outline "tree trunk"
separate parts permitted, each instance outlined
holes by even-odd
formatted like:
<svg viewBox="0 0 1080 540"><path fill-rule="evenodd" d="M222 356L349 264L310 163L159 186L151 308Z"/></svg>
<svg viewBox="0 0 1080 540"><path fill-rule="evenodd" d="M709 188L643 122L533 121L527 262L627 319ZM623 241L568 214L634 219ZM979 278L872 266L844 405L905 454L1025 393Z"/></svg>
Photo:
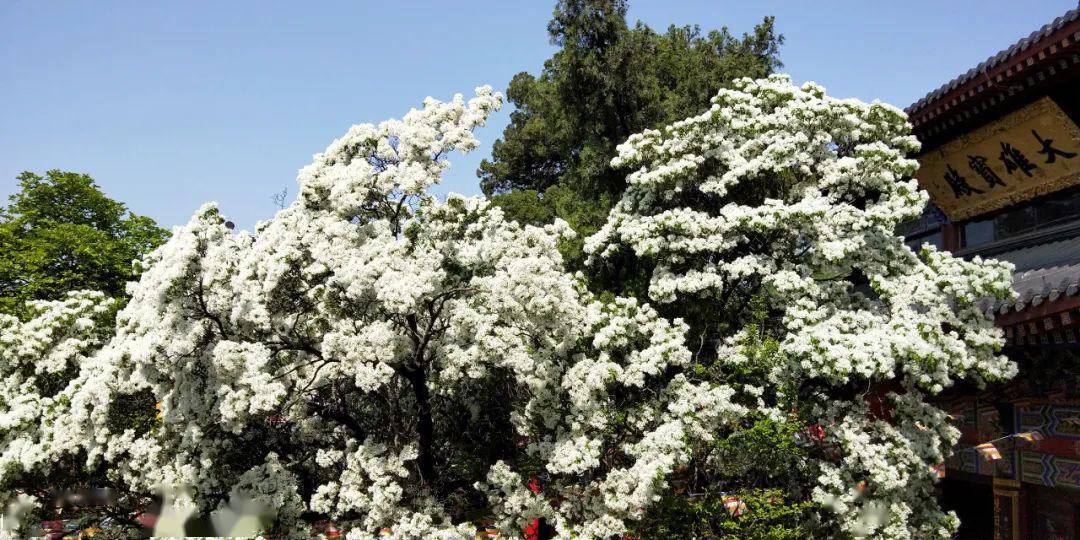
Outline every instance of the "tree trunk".
<svg viewBox="0 0 1080 540"><path fill-rule="evenodd" d="M426 377L422 367L409 371L407 377L412 386L414 395L417 405L417 427L419 443L417 461L422 483L428 486L432 486L436 478L436 473L433 454L434 432L430 394L426 384Z"/></svg>

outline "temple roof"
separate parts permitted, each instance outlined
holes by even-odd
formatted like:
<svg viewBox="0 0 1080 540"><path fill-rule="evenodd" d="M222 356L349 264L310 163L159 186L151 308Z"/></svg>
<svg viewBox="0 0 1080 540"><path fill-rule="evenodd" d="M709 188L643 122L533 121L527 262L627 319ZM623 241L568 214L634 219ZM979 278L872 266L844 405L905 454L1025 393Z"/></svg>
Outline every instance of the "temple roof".
<svg viewBox="0 0 1080 540"><path fill-rule="evenodd" d="M982 306L983 310L996 316L1020 315L1027 310L1062 300L1071 299L1079 301L1080 285L1080 236L1001 253L995 254L994 258L1010 262L1016 266L1013 278L1013 287L1017 294L1016 301L998 301L991 299L984 300Z"/></svg>
<svg viewBox="0 0 1080 540"><path fill-rule="evenodd" d="M1069 11L971 69L939 87L905 109L916 132L924 142L936 134L1010 100L1014 96L1058 78L1067 70L1080 63L1080 11L1079 7Z"/></svg>

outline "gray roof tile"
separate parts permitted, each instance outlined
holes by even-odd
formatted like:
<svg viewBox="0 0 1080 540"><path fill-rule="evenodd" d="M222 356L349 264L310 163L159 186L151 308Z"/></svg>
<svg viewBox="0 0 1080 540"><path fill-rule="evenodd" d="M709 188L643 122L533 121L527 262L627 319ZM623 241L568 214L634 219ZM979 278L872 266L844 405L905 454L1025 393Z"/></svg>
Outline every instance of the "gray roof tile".
<svg viewBox="0 0 1080 540"><path fill-rule="evenodd" d="M995 255L995 258L1013 263L1016 267L1013 277L1013 288L1018 294L1016 301L995 302L989 298L979 305L986 313L997 312L1003 315L1011 311L1020 311L1031 306L1037 306L1046 301L1056 301L1064 297L1075 296L1080 290L1080 237L1077 237L1011 251Z"/></svg>

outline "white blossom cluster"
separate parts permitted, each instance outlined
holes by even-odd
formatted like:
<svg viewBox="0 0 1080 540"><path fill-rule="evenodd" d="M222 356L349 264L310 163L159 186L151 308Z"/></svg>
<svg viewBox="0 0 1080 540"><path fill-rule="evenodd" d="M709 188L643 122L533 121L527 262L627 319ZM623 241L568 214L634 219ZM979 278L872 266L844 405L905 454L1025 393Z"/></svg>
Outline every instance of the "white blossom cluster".
<svg viewBox="0 0 1080 540"><path fill-rule="evenodd" d="M600 232L587 240L586 249L594 266L623 253L649 261L654 267L648 295L656 302L675 306L726 300L752 294L762 295L778 321L775 329L784 361L769 376L782 403L798 401L805 422L825 427L825 444L839 449L839 456L822 458L814 500L835 513L845 534L899 538L949 537L956 517L942 513L933 500L934 465L940 463L957 434L924 398L962 379L978 383L1012 377L1016 367L999 354L1003 335L978 308L980 298L1009 295L1010 266L994 261L965 261L927 247L914 254L894 232L897 223L918 216L927 198L912 178L918 164L907 156L919 149L902 112L888 105L830 98L817 84L794 85L785 75L759 80L742 80L717 95L707 113L632 136L620 149L614 165L630 168L629 187ZM717 349L717 362L734 366L744 361L742 321L726 321L734 326ZM871 387L895 380L899 387L888 395L892 418L876 418L863 399ZM771 415L782 419L787 412L776 409Z"/></svg>
<svg viewBox="0 0 1080 540"><path fill-rule="evenodd" d="M12 479L22 474L37 473L48 476L57 461L76 452L79 440L69 437L69 403L82 387L79 377L88 353L96 350L110 336L102 330L110 327L115 302L99 292L74 291L61 300L32 302L29 306L30 318L24 322L11 315L0 314L0 485L8 485ZM5 500L18 497L16 493L2 493Z"/></svg>

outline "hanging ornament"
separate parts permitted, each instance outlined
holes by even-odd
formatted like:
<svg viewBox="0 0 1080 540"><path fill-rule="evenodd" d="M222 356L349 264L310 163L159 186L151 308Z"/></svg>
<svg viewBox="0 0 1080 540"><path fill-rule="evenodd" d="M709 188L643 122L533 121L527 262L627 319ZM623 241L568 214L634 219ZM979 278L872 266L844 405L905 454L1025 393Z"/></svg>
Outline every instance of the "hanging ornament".
<svg viewBox="0 0 1080 540"><path fill-rule="evenodd" d="M975 447L976 451L987 461L992 461L1002 459L1001 455L997 448L991 443L983 443Z"/></svg>
<svg viewBox="0 0 1080 540"><path fill-rule="evenodd" d="M1030 431L1016 434L1016 436L1029 442L1033 444L1043 439L1043 435L1037 431Z"/></svg>

